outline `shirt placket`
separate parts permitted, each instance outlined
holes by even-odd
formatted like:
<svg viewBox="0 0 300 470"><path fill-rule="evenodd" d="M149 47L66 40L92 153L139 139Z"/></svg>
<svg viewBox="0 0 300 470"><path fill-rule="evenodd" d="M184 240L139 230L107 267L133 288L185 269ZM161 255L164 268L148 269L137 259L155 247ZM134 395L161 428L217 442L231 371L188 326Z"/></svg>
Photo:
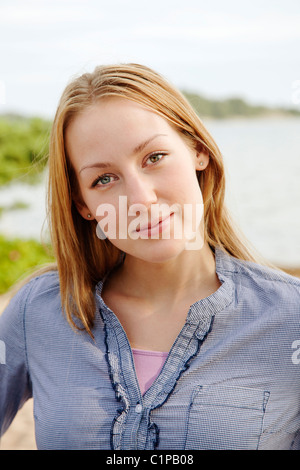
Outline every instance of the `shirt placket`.
<svg viewBox="0 0 300 470"><path fill-rule="evenodd" d="M121 405L113 421L111 431L111 447L115 450L154 450L159 440L159 430L156 425L151 419L151 411L156 408L162 406L174 388L181 374L188 368L190 360L198 353L200 346L210 329L213 315L209 314L200 320L188 320L177 338L158 377L142 397L136 373L131 348L126 334L116 315L103 304L101 311L105 326L107 357L112 384L117 398ZM190 318L194 307L192 306L188 315Z"/></svg>

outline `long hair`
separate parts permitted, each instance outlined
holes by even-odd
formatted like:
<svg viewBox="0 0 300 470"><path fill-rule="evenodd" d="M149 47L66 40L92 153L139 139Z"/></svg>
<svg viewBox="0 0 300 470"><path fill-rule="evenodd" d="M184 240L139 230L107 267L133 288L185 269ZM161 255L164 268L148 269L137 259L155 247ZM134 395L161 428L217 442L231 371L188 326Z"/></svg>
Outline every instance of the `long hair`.
<svg viewBox="0 0 300 470"><path fill-rule="evenodd" d="M63 93L54 120L50 138L49 159L48 216L51 239L59 275L62 306L71 325L80 328L79 324L91 335L95 312L94 287L118 262L121 253L108 239L100 240L96 234L96 221L86 221L78 212L73 201L79 191L75 173L70 162L65 142L65 136L68 126L78 114L101 98L111 96L116 96L128 99L140 104L158 114L170 122L192 148L206 150L209 154L209 164L205 170L197 172L199 184L203 195L204 209L205 239L213 250L217 246L238 259L256 261L240 235L233 226L224 203L225 193L225 174L222 156L217 145L185 97L165 79L149 68L138 64L122 64L97 67L93 73L85 73L68 84Z"/></svg>

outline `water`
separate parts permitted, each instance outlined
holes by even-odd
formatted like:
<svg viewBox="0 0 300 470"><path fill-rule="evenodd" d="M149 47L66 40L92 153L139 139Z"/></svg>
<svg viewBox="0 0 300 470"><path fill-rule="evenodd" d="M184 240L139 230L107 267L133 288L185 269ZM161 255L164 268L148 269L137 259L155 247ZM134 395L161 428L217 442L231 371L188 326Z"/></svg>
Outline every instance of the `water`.
<svg viewBox="0 0 300 470"><path fill-rule="evenodd" d="M214 137L223 155L227 172L227 204L239 225L249 240L263 256L276 264L293 267L300 267L300 119L292 118L274 118L272 119L206 121L206 126Z"/></svg>
<svg viewBox="0 0 300 470"><path fill-rule="evenodd" d="M46 177L43 177L41 182L35 185L32 185L21 182L15 182L0 188L0 206L9 208L16 203L21 203L29 207L22 209L4 210L0 216L0 233L8 237L32 238L41 240L42 232L47 234L47 224L43 225L46 220L45 202L46 200Z"/></svg>
<svg viewBox="0 0 300 470"><path fill-rule="evenodd" d="M272 119L234 120L206 120L205 124L215 139L223 155L227 174L227 204L237 222L246 236L262 255L273 263L289 267L300 267L300 118L272 118ZM9 206L17 201L29 204L29 209L4 211L0 219L0 232L10 237L40 238L42 227L45 220L45 180L35 186L18 183L0 189L0 206ZM46 224L44 232L48 233Z"/></svg>

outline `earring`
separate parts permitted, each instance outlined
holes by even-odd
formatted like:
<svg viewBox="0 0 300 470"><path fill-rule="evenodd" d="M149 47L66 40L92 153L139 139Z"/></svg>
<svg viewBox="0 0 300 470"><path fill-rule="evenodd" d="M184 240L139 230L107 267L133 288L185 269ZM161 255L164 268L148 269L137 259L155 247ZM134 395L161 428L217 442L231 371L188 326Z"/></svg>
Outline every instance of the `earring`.
<svg viewBox="0 0 300 470"><path fill-rule="evenodd" d="M89 214L91 213L87 214L87 218L91 218L91 214Z"/></svg>
<svg viewBox="0 0 300 470"><path fill-rule="evenodd" d="M202 166L204 165L203 161L200 161L199 165Z"/></svg>

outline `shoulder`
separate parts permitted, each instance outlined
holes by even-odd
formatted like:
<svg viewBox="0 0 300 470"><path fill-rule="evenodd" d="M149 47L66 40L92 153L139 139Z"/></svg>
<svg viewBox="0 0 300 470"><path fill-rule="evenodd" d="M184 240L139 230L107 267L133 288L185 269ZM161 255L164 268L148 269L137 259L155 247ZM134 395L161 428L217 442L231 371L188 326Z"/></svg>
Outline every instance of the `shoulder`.
<svg viewBox="0 0 300 470"><path fill-rule="evenodd" d="M17 348L21 348L24 344L26 320L29 319L35 329L37 325L37 321L42 313L48 316L48 312L52 312L55 305L59 306L59 280L57 271L50 271L41 275L32 278L18 289L16 293L11 298L8 304L0 316L0 328L2 340L6 339L11 344L15 344Z"/></svg>
<svg viewBox="0 0 300 470"><path fill-rule="evenodd" d="M27 301L31 301L37 298L50 297L59 293L60 287L58 271L56 270L50 270L52 271L43 272L42 274L38 274L32 277L21 286L18 291L16 295L23 297L27 297Z"/></svg>
<svg viewBox="0 0 300 470"><path fill-rule="evenodd" d="M28 290L30 301L37 297L40 297L56 295L59 293L60 287L58 271L56 270L50 270L52 271L45 272L30 279L21 289Z"/></svg>
<svg viewBox="0 0 300 470"><path fill-rule="evenodd" d="M60 294L59 276L57 270L51 270L35 276L23 282L22 285L17 288L10 300L7 309L18 311L24 313L28 305L36 304L45 306L50 304L52 300L56 299Z"/></svg>
<svg viewBox="0 0 300 470"><path fill-rule="evenodd" d="M300 279L286 273L281 270L256 263L237 259L219 250L216 253L216 259L217 271L225 276L230 276L234 283L238 287L251 298L258 297L269 303L286 301L290 304L297 304L300 310Z"/></svg>

